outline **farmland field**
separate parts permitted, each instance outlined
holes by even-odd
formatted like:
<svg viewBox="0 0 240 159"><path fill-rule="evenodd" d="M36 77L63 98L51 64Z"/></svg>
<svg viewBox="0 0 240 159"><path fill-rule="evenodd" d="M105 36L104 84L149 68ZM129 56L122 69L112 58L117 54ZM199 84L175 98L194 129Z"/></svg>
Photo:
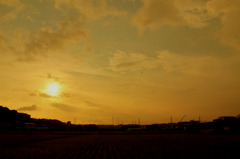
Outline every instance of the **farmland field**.
<svg viewBox="0 0 240 159"><path fill-rule="evenodd" d="M0 159L21 158L31 158L35 159L40 158L60 158L64 159L71 158L77 158L98 159L102 158L107 159L134 159L161 158L165 159L172 158L179 158L186 159L190 158L195 159L202 158L204 159L209 158L224 158L228 159L233 158L239 159L240 155L239 151L240 135L224 135L202 134L155 134L121 133L110 133L106 134L102 133L68 133L0 133Z"/></svg>

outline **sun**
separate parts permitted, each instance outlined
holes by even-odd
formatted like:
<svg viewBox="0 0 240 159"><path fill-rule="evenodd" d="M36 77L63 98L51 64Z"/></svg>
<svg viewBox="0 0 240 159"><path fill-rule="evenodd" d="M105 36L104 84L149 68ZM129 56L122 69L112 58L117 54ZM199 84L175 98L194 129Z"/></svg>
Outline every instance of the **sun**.
<svg viewBox="0 0 240 159"><path fill-rule="evenodd" d="M46 90L49 95L53 96L57 96L59 93L59 89L60 87L58 83L50 83L47 88Z"/></svg>

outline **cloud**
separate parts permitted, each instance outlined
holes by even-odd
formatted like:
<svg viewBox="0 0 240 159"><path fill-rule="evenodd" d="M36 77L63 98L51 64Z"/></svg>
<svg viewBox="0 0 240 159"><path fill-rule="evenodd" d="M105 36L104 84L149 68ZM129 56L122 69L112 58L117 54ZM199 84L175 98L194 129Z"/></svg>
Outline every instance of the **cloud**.
<svg viewBox="0 0 240 159"><path fill-rule="evenodd" d="M58 50L64 49L64 48L67 44L72 42L75 43L82 40L86 40L90 39L82 23L75 18L73 17L68 20L69 21L64 21L57 24L57 30L54 30L54 29L50 27L46 27L39 30L35 32L31 33L30 38L29 36L30 42L25 43L25 48L24 52L31 55L44 55L44 54Z"/></svg>
<svg viewBox="0 0 240 159"><path fill-rule="evenodd" d="M72 94L63 92L59 95L62 97L69 98L73 96Z"/></svg>
<svg viewBox="0 0 240 159"><path fill-rule="evenodd" d="M36 92L33 92L29 93L29 96L33 96L31 97L37 96L37 93Z"/></svg>
<svg viewBox="0 0 240 159"><path fill-rule="evenodd" d="M30 92L28 95L32 97L37 97L37 96L45 98L55 98L55 97L43 92L37 91L37 90L33 92ZM62 92L58 95L61 97L69 98L73 96L72 94L64 92Z"/></svg>
<svg viewBox="0 0 240 159"><path fill-rule="evenodd" d="M56 81L59 81L61 79L59 77L55 77L53 76L49 73L48 72L47 77L48 79L52 79Z"/></svg>
<svg viewBox="0 0 240 159"><path fill-rule="evenodd" d="M64 72L70 75L75 76L79 78L89 78L87 79L92 78L90 79L94 78L96 79L96 77L99 81L101 79L106 80L113 77L112 76L112 75L109 74L102 71L102 69L86 69L79 71L80 70L74 71L76 70L65 70Z"/></svg>
<svg viewBox="0 0 240 159"><path fill-rule="evenodd" d="M51 103L51 107L52 106L63 111L72 112L76 111L79 109L77 108L66 104L58 103Z"/></svg>
<svg viewBox="0 0 240 159"><path fill-rule="evenodd" d="M0 3L0 4L5 5L12 7L13 6L17 6L21 3L20 0L1 0Z"/></svg>
<svg viewBox="0 0 240 159"><path fill-rule="evenodd" d="M3 36L0 37L0 48L1 52L5 52L8 53L13 54L17 57L17 61L22 62L29 62L36 61L40 57L48 57L49 54L53 54L59 52L63 52L65 48L71 44L82 43L85 48L91 48L91 39L89 35L84 22L79 19L71 16L68 20L60 22L56 24L56 28L52 27L42 27L41 29L34 31L25 31L21 29L18 29L13 32L13 36L8 38L8 42L3 44L2 40ZM2 42L2 47L1 45Z"/></svg>
<svg viewBox="0 0 240 159"><path fill-rule="evenodd" d="M127 13L118 10L111 5L111 1L107 0L66 0L55 0L55 8L66 11L66 10L70 10L74 9L79 13L79 17L80 16L86 17L84 18L89 21L98 19L102 17L110 15L113 16L122 16L126 14Z"/></svg>
<svg viewBox="0 0 240 159"><path fill-rule="evenodd" d="M212 67L208 69L210 70L211 69L217 69L218 66L222 63L223 63L223 60L219 58L208 56L194 56L184 55L169 51L170 50L163 50L156 52L156 56L152 57L137 53L128 53L121 51L116 51L110 59L109 66L110 69L114 71L125 72L129 71L133 71L147 69L161 68L166 72L180 72L186 74L192 74L196 75L203 74L207 74L206 67Z"/></svg>
<svg viewBox="0 0 240 159"><path fill-rule="evenodd" d="M88 101L84 101L87 105L87 106L95 108L104 107L103 105L98 104Z"/></svg>
<svg viewBox="0 0 240 159"><path fill-rule="evenodd" d="M240 13L240 0L227 0L229 1L223 0L212 0L207 3L208 10L211 14L220 19L222 24L220 30L217 31L217 37L219 37L222 43L238 50L239 52L240 50L240 29L239 31L240 25L239 17Z"/></svg>
<svg viewBox="0 0 240 159"><path fill-rule="evenodd" d="M167 50L163 50L158 52L158 60L157 60L162 67L167 71L184 70L190 63L194 63L194 58L188 56L180 55L177 54L169 51Z"/></svg>
<svg viewBox="0 0 240 159"><path fill-rule="evenodd" d="M182 19L183 23L181 24L186 25L195 28L201 28L207 26L209 23L210 25L210 20L215 17L213 15L209 13L207 6L207 1L209 0L175 0L175 6L177 7L178 11L178 16Z"/></svg>
<svg viewBox="0 0 240 159"><path fill-rule="evenodd" d="M7 22L13 20L15 20L19 14L20 12L24 10L26 6L23 4L19 3L19 4L15 6L15 5L14 3L15 8L9 12L4 15L0 17L0 22ZM10 6L10 3L9 4Z"/></svg>
<svg viewBox="0 0 240 159"><path fill-rule="evenodd" d="M138 11L132 20L133 24L137 26L140 32L142 32L148 28L152 29L153 30L165 25L175 26L186 25L190 27L196 28L200 28L204 27L208 25L210 20L215 17L213 15L209 13L207 6L207 1L205 0L196 0L198 1L190 0L173 0L169 1L161 0L143 0L144 4Z"/></svg>
<svg viewBox="0 0 240 159"><path fill-rule="evenodd" d="M26 63L24 62L28 63L33 62L38 60L35 58L36 57L26 55L26 56L19 57L15 60L18 62L23 62Z"/></svg>
<svg viewBox="0 0 240 159"><path fill-rule="evenodd" d="M228 72L229 73L228 67L234 67L231 65L236 65L231 63L236 60L232 60L235 58L239 59L238 58L237 56L233 57L225 58L209 56L193 56L178 54L167 50L163 50L158 52L157 51L158 56L158 60L157 60L162 68L167 72L182 72L180 73L191 75L205 77L210 78L208 77L220 76L220 78L224 74Z"/></svg>
<svg viewBox="0 0 240 159"><path fill-rule="evenodd" d="M45 93L41 93L40 91L39 95L40 97L47 98L52 98L54 96L51 96Z"/></svg>
<svg viewBox="0 0 240 159"><path fill-rule="evenodd" d="M31 105L33 106L25 106L18 109L16 110L23 111L33 111L37 110L37 106L35 105Z"/></svg>
<svg viewBox="0 0 240 159"><path fill-rule="evenodd" d="M88 30L87 26L87 22L92 20L96 20L102 17L107 16L121 16L125 14L121 11L119 11L112 5L110 1L106 0L87 0L89 1L81 0L54 0L55 9L57 9L62 13L61 18L65 20L54 22L55 25L46 26L48 23L41 28L37 30L29 31L25 31L23 27L18 27L19 29L13 31L13 36L9 37L8 42L4 46L0 46L0 51L3 52L13 53L17 56L17 61L22 62L32 62L36 61L40 57L46 57L50 54L58 52L64 52L65 48L72 44L81 43L83 46L82 51L89 53L92 51L91 37ZM20 11L21 11L25 8L28 8L36 14L36 10L41 14L40 10L35 9L32 5L25 3L21 3L17 0L13 1L7 1L5 0L0 2L3 4L13 6L13 4L19 2L19 5L16 5L15 9L0 18L0 22L5 22L11 20L16 19ZM29 15L27 15L23 18L27 19L31 19Z"/></svg>
<svg viewBox="0 0 240 159"><path fill-rule="evenodd" d="M62 13L61 17L65 19L58 22L54 22L55 25L45 26L50 23L48 23L41 28L36 30L26 31L22 27L18 27L16 30L12 31L12 36L8 38L8 42L3 43L2 37L0 37L0 52L12 53L16 56L16 60L20 62L32 62L36 61L40 57L48 57L48 55L58 52L64 52L65 48L72 44L81 43L83 46L82 50L88 53L92 51L91 37L88 30L87 25L88 21L96 20L102 17L109 16L120 16L125 15L125 13L116 9L111 3L111 1L105 0L87 0L89 1L81 0L54 0L53 7ZM4 0L0 2L0 3L9 6L14 7L11 11L0 17L0 22L5 22L16 19L19 14L24 8L28 8L32 11L41 13L41 11L34 8L31 4L23 3L17 0L10 0L8 1ZM23 18L28 19L30 15L27 15ZM18 4L20 5L13 5Z"/></svg>
<svg viewBox="0 0 240 159"><path fill-rule="evenodd" d="M214 62L216 62L216 58L213 58L208 56L204 56L194 57L196 56L183 55L172 52L168 50L157 51L158 56L157 57L158 60L157 60L161 66L165 71L170 72L175 71L185 73L196 74L200 71L202 67L209 65L209 63Z"/></svg>
<svg viewBox="0 0 240 159"><path fill-rule="evenodd" d="M132 24L136 26L141 34L147 29L155 30L165 25L174 26L174 27L181 26L187 26L193 28L202 28L212 24L214 19L219 19L221 23L215 33L216 35L222 43L235 49L240 50L240 29L239 31L240 25L239 17L240 13L240 0L228 0L230 1L222 0L173 0L169 1L161 0L143 0L143 5L132 18Z"/></svg>
<svg viewBox="0 0 240 159"><path fill-rule="evenodd" d="M0 47L5 43L3 42L7 40L7 38L5 36L4 37L0 31Z"/></svg>
<svg viewBox="0 0 240 159"><path fill-rule="evenodd" d="M157 67L161 67L165 70L168 71L181 70L183 69L191 63L195 61L194 58L187 56L181 55L171 52L167 50L163 50L157 52L155 57L150 57L143 54L135 53L129 53L121 51L116 51L110 59L110 68L114 71L132 71L144 69L152 69Z"/></svg>
<svg viewBox="0 0 240 159"><path fill-rule="evenodd" d="M110 59L109 65L112 70L115 71L132 71L144 69L151 69L159 67L161 67L166 71L184 70L190 63L192 63L196 62L195 58L174 53L167 50L157 51L157 56L153 57L150 57L143 54L135 53L129 53L121 51L116 51Z"/></svg>
<svg viewBox="0 0 240 159"><path fill-rule="evenodd" d="M147 28L154 29L155 29L159 27L160 26L167 25L171 25L175 26L180 24L181 23L181 19L178 16L178 10L174 4L174 1L158 0L144 0L142 8L140 8L132 20L134 25L136 25L141 33L142 32Z"/></svg>
<svg viewBox="0 0 240 159"><path fill-rule="evenodd" d="M158 61L157 63L156 59L149 57L143 54L135 53L127 53L119 50L114 53L113 52L113 57L111 57L109 63L110 69L112 69L114 71L132 71L142 69L149 69L154 68L158 66Z"/></svg>

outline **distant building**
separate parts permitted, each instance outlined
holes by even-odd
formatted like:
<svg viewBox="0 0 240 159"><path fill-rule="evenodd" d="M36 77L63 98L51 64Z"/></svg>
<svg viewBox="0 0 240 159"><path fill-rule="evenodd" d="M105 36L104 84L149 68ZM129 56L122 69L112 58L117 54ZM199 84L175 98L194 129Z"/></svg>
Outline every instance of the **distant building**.
<svg viewBox="0 0 240 159"><path fill-rule="evenodd" d="M221 116L217 119L213 120L214 130L217 133L230 133L234 131L235 131L237 124L237 120L236 120L237 118L233 116Z"/></svg>
<svg viewBox="0 0 240 159"><path fill-rule="evenodd" d="M240 119L240 114L239 114L235 117L238 119Z"/></svg>
<svg viewBox="0 0 240 159"><path fill-rule="evenodd" d="M178 127L180 130L184 130L184 132L193 133L200 133L202 128L200 127L202 126L200 122L201 121L194 121L192 120L188 122L180 122L178 123Z"/></svg>

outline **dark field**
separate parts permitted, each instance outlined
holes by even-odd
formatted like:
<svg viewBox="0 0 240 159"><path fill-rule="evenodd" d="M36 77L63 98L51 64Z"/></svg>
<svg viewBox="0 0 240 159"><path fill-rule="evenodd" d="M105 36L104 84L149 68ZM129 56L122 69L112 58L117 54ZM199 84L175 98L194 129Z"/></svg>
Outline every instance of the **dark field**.
<svg viewBox="0 0 240 159"><path fill-rule="evenodd" d="M92 159L90 158L119 159L138 158L142 159L153 158L151 159L162 158L164 159L173 158L189 159L188 158L196 159L200 158L204 159L211 158L224 158L229 159L231 158L240 159L240 135L224 135L202 134L151 134L111 133L107 134L73 133L0 133L0 159L19 158L60 158L64 159L71 158L83 158Z"/></svg>

